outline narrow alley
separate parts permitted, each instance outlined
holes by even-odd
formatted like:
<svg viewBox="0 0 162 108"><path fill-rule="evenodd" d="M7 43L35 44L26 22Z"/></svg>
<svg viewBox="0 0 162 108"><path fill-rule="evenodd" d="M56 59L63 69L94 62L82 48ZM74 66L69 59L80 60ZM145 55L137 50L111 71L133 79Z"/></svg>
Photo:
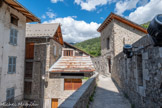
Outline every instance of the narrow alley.
<svg viewBox="0 0 162 108"><path fill-rule="evenodd" d="M131 108L131 105L128 100L124 97L122 93L120 93L112 80L111 77L99 76L99 80L97 84L95 96L94 94L94 101L90 104L90 108Z"/></svg>

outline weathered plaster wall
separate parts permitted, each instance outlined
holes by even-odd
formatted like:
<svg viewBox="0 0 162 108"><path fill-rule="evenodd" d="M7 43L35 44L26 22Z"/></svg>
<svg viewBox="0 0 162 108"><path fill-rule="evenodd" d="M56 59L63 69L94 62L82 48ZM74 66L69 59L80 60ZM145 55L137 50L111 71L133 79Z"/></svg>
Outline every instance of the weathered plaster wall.
<svg viewBox="0 0 162 108"><path fill-rule="evenodd" d="M24 63L25 53L24 55L25 49L25 31L26 17L19 12L5 4L4 2L1 8L0 6L0 102L6 101L6 89L14 87L15 89L15 95L16 99L21 100L23 97L23 93L24 75ZM14 74L7 74L8 68L8 57L10 56L17 56L17 60L16 73ZM18 36L17 45L15 46L9 44L10 30L10 28L14 28L18 30ZM19 26L16 26L10 23L10 15L11 13L15 15L19 18L18 25Z"/></svg>
<svg viewBox="0 0 162 108"><path fill-rule="evenodd" d="M150 39L146 36L145 36L134 44L132 45L139 48L136 49L137 52L131 59L127 59L122 52L121 54L120 54L114 58L113 68L112 77L114 81L115 81L125 94L135 106L137 108L161 108L162 104L162 57L162 48L158 47L152 47L154 46L150 45L151 43ZM140 53L142 56L141 60L142 62L140 63L137 58ZM143 76L142 74L142 77L140 77L140 73L139 69L141 68ZM139 83L140 79L142 79L142 85Z"/></svg>

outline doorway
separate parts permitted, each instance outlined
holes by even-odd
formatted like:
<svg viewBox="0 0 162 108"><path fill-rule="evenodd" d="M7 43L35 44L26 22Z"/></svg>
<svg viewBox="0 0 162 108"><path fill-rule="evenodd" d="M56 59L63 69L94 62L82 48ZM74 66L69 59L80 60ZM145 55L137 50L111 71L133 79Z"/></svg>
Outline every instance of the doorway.
<svg viewBox="0 0 162 108"><path fill-rule="evenodd" d="M110 74L111 72L111 58L108 58L108 64L109 70L108 70Z"/></svg>
<svg viewBox="0 0 162 108"><path fill-rule="evenodd" d="M52 107L50 108L58 108L58 99L52 99Z"/></svg>

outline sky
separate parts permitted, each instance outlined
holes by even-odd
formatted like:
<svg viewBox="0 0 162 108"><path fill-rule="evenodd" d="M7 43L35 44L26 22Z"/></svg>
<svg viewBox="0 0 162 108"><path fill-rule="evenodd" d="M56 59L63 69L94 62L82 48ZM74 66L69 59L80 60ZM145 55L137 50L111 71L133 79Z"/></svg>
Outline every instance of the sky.
<svg viewBox="0 0 162 108"><path fill-rule="evenodd" d="M97 29L103 22L111 12L115 13L132 21L138 24L142 24L152 20L156 15L161 13L162 15L162 0L18 0L20 3L36 16L41 19L41 23L60 23L61 25L62 32L64 41L72 43L76 42L80 42L91 38L99 37L100 35L101 34L97 32Z"/></svg>

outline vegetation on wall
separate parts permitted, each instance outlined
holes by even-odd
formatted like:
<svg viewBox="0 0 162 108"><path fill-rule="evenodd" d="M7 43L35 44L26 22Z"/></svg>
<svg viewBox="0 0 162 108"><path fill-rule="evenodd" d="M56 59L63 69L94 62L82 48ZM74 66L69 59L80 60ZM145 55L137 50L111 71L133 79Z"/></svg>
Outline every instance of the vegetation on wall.
<svg viewBox="0 0 162 108"><path fill-rule="evenodd" d="M141 26L147 29L150 23L151 22L146 22L148 23L141 24Z"/></svg>

